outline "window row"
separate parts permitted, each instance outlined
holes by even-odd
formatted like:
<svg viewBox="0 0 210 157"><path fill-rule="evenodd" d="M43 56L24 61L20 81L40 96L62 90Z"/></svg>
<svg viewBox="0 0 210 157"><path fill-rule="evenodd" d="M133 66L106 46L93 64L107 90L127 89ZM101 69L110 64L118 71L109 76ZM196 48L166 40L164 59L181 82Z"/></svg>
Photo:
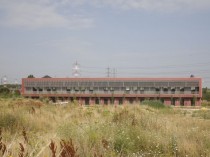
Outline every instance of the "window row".
<svg viewBox="0 0 210 157"><path fill-rule="evenodd" d="M52 82L46 81L25 81L24 84L25 87L87 87L85 88L90 87L160 87L158 88L165 87L194 87L199 86L199 82L198 81L194 81L186 82L188 81L170 82L148 82L131 82L127 81L117 82L103 81L105 82L86 82L60 81L55 82L57 81Z"/></svg>
<svg viewBox="0 0 210 157"><path fill-rule="evenodd" d="M154 91L158 92L163 91L173 91L171 92L180 91L199 91L199 87L169 87L171 88L165 87L160 87L162 88L156 87L157 88L153 87L87 87L89 88L83 87L50 87L44 87L46 88L38 87L25 87L26 91L59 91Z"/></svg>

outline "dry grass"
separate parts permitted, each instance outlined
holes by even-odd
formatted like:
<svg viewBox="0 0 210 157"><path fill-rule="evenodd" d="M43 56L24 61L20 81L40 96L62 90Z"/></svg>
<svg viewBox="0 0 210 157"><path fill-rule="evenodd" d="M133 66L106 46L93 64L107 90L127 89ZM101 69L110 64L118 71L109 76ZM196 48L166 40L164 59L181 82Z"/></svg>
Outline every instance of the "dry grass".
<svg viewBox="0 0 210 157"><path fill-rule="evenodd" d="M156 109L145 105L141 106L140 105L110 106L81 106L73 104L68 104L64 106L49 104L45 104L39 101L20 99L1 99L0 102L0 156L27 156L32 157L36 156L45 157L63 157L67 156L74 157L81 156L79 157L93 156L97 157L114 156L164 156L210 156L210 122L207 118L210 114L208 111L203 110L190 113L176 109L166 108ZM33 107L35 112L29 112Z"/></svg>

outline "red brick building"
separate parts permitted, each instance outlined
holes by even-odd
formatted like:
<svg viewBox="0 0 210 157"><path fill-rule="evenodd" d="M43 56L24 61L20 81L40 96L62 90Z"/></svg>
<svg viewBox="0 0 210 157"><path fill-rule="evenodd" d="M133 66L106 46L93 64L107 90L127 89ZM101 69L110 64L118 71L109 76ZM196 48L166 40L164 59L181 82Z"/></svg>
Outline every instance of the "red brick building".
<svg viewBox="0 0 210 157"><path fill-rule="evenodd" d="M25 97L37 98L42 97L47 97L53 100L57 99L64 100L68 100L73 101L74 99L78 100L82 104L123 104L127 103L131 104L136 103L141 103L143 100L148 99L154 100L155 99L161 100L164 104L168 105L183 106L201 106L202 90L202 78L191 78L22 78L22 95Z"/></svg>

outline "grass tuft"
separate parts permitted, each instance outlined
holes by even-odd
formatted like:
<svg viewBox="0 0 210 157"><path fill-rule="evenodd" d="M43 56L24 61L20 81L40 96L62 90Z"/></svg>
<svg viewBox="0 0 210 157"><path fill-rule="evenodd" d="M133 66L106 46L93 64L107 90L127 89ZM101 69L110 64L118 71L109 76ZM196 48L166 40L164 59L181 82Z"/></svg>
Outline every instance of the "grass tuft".
<svg viewBox="0 0 210 157"><path fill-rule="evenodd" d="M56 154L57 146L56 146L54 141L52 139L51 142L49 146L50 149L52 153L52 157L56 157Z"/></svg>
<svg viewBox="0 0 210 157"><path fill-rule="evenodd" d="M72 139L71 139L67 141L63 140L62 139L60 143L61 147L60 157L78 157L80 156L76 155L78 148L75 147L72 141Z"/></svg>

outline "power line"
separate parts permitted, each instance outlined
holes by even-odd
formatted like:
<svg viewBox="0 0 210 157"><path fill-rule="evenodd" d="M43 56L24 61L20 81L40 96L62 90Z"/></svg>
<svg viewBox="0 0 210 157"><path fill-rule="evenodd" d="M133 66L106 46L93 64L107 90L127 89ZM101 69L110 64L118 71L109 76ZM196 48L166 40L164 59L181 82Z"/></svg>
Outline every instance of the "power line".
<svg viewBox="0 0 210 157"><path fill-rule="evenodd" d="M171 68L175 68L182 67L180 68L186 67L190 67L197 66L195 67L210 65L210 62L204 62L206 63L201 62L203 63L199 63L183 64L177 64L179 65L174 64L168 65L152 66L130 66L126 67L120 66L116 68L119 69L156 69L161 68L159 69L163 68L167 68L165 69ZM84 69L104 69L104 67L99 67L87 66L83 66Z"/></svg>
<svg viewBox="0 0 210 157"><path fill-rule="evenodd" d="M200 66L205 66L209 64L210 66L210 62L205 62L207 63L200 63L186 64L182 64L174 65L176 64L168 65L154 66L141 66L127 67L121 67L119 68L128 69L151 69L164 68L168 68L166 69L171 68L183 67L181 68L186 67L190 67L197 66L195 67Z"/></svg>
<svg viewBox="0 0 210 157"><path fill-rule="evenodd" d="M105 75L105 73L107 77L107 72L95 71L85 70L81 70L82 73L88 73L101 74Z"/></svg>
<svg viewBox="0 0 210 157"><path fill-rule="evenodd" d="M149 75L164 74L209 74L209 70L202 70L196 71L198 70L190 71L192 70L178 71L160 71L156 72L158 71L149 72L135 71L137 72L125 71L120 71L119 69L118 73L115 68L114 70L113 68L113 77L115 76L116 78L116 73L117 73L120 75L132 75L130 74L139 75ZM95 71L84 70L81 72L86 73L101 74L105 74L103 73L105 72ZM107 77L110 77L111 75L110 68L108 69L107 67Z"/></svg>
<svg viewBox="0 0 210 157"><path fill-rule="evenodd" d="M118 73L123 74L147 74L145 75L150 74L180 74L195 73L209 73L209 70L201 70L197 71L193 70L187 70L183 71L158 71L148 72L144 72L140 71L142 72L138 71L137 72L123 71L118 71Z"/></svg>
<svg viewBox="0 0 210 157"><path fill-rule="evenodd" d="M154 66L144 66L123 67L121 66L117 67L118 71L114 67L112 70L109 66L108 68L100 67L83 66L83 71L87 76L96 75L97 77L97 74L101 76L105 76L103 75L106 74L106 77L116 77L116 73L118 73L118 76L123 77L137 77L142 76L140 77L156 76L154 77L159 76L163 77L166 76L174 76L176 75L180 77L181 76L188 76L193 75L207 79L207 78L209 75L209 70L205 68L208 68L210 64L210 62L203 62L201 63L181 64L177 65L173 64L165 66L166 65ZM106 71L103 70L106 69Z"/></svg>

